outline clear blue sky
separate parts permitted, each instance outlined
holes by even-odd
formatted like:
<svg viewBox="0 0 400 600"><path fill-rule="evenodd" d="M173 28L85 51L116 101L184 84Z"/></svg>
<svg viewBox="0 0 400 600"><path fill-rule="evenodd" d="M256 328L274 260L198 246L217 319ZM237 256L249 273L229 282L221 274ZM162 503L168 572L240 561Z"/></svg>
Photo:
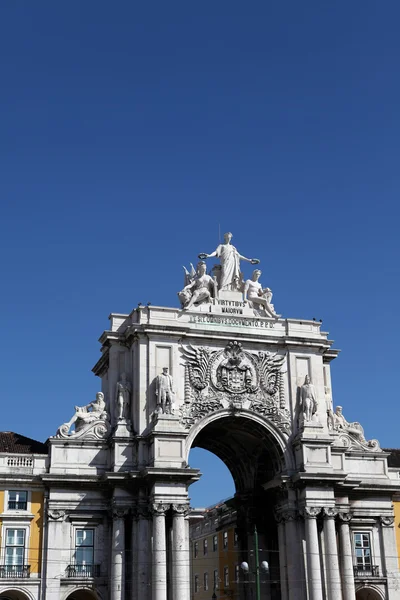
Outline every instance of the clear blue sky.
<svg viewBox="0 0 400 600"><path fill-rule="evenodd" d="M260 257L264 283L273 289L276 309L286 317L320 318L342 353L333 366L334 403L343 405L346 418L363 422L367 437L377 437L385 446L400 446L398 360L400 133L400 5L399 0L338 2L305 1L264 2L162 0L145 2L3 0L0 5L1 107L0 155L1 243L1 426L44 441L70 416L73 406L90 400L99 386L90 369L99 357L98 337L107 326L109 312L128 312L139 302L175 306L182 281L182 264L193 262L200 251L211 252L218 242L218 228L234 231L234 244L245 254ZM232 486L203 454L194 453L191 460L209 479L192 487L193 504L208 504L232 493Z"/></svg>

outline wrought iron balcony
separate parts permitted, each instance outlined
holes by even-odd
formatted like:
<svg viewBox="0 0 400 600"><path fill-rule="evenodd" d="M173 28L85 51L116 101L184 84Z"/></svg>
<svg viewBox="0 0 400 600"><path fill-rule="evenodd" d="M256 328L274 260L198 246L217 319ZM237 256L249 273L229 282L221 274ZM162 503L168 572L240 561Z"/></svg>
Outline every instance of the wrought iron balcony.
<svg viewBox="0 0 400 600"><path fill-rule="evenodd" d="M67 573L67 577L76 578L88 578L99 577L100 573L100 564L73 564L68 566L66 571Z"/></svg>
<svg viewBox="0 0 400 600"><path fill-rule="evenodd" d="M8 510L27 510L27 502L25 501L13 501L9 500L8 503Z"/></svg>
<svg viewBox="0 0 400 600"><path fill-rule="evenodd" d="M30 565L0 565L0 578L30 578Z"/></svg>
<svg viewBox="0 0 400 600"><path fill-rule="evenodd" d="M354 576L359 578L362 577L379 577L379 566L366 566L359 565L353 567L354 571Z"/></svg>

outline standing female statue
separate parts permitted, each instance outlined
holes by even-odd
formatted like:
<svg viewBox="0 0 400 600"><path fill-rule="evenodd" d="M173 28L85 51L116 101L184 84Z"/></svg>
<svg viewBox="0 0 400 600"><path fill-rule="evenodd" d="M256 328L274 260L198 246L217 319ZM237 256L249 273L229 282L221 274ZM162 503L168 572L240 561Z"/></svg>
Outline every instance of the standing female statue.
<svg viewBox="0 0 400 600"><path fill-rule="evenodd" d="M249 259L241 255L233 245L231 245L232 233L229 232L224 234L224 243L219 245L213 253L209 254L203 253L199 254L199 258L203 260L207 258L218 257L220 260L221 272L218 284L218 290L224 290L235 291L240 289L241 282L240 279L240 259L255 265L261 262L257 259Z"/></svg>

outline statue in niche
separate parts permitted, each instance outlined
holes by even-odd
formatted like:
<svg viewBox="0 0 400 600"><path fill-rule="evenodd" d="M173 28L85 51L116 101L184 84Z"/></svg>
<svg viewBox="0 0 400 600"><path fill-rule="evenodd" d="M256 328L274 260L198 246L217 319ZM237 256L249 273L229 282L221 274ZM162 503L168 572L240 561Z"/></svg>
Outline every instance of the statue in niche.
<svg viewBox="0 0 400 600"><path fill-rule="evenodd" d="M116 387L116 395L117 417L118 420L129 419L129 412L131 392L131 383L126 379L126 375L124 372L121 376L121 381L117 382Z"/></svg>
<svg viewBox="0 0 400 600"><path fill-rule="evenodd" d="M65 423L58 429L58 437L66 437L69 435L76 435L90 428L90 425L98 421L108 421L108 414L106 410L106 404L104 400L104 395L102 392L98 392L94 401L83 407L75 406L75 413L69 422ZM74 434L69 434L70 429L74 423L75 425L75 430Z"/></svg>
<svg viewBox="0 0 400 600"><path fill-rule="evenodd" d="M303 412L304 422L311 422L316 414L318 405L314 386L311 382L310 376L306 374L304 383L300 391L300 398L302 410Z"/></svg>
<svg viewBox="0 0 400 600"><path fill-rule="evenodd" d="M215 282L212 277L206 274L206 263L202 261L198 263L196 275L192 279L178 294L183 310L189 310L192 306L210 302L212 297L215 297L216 293L215 286ZM188 272L186 278L190 275Z"/></svg>
<svg viewBox="0 0 400 600"><path fill-rule="evenodd" d="M222 291L226 290L231 291L239 291L242 287L242 278L240 270L240 260L248 262L254 265L260 262L258 259L249 259L239 254L238 250L231 244L232 234L229 232L224 234L224 243L219 245L213 253L209 254L203 253L199 254L199 258L203 260L207 258L218 257L220 260L219 276L217 277L218 289Z"/></svg>
<svg viewBox="0 0 400 600"><path fill-rule="evenodd" d="M172 377L168 372L168 367L164 367L162 373L156 377L156 398L157 402L156 413L173 414L174 410L175 402L175 395L173 387L173 381Z"/></svg>
<svg viewBox="0 0 400 600"><path fill-rule="evenodd" d="M337 405L335 412L333 416L334 430L338 432L344 432L354 437L362 443L366 443L363 427L357 422L348 423L342 412L342 407Z"/></svg>
<svg viewBox="0 0 400 600"><path fill-rule="evenodd" d="M263 288L259 281L262 271L258 269L253 271L251 279L246 280L243 294L244 300L249 301L249 306L255 309L262 309L268 317L277 318L281 316L276 313L273 305L271 302L272 296L272 292L270 288Z"/></svg>

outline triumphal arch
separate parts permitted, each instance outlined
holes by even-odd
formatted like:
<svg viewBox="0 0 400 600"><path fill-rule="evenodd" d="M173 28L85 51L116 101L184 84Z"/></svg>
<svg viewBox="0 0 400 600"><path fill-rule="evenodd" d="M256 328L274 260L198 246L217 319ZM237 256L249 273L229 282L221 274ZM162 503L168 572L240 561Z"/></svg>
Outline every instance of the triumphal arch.
<svg viewBox="0 0 400 600"><path fill-rule="evenodd" d="M269 564L271 575L261 597L279 600L353 600L360 597L400 599L392 498L400 483L397 475L388 470L387 455L376 440L366 440L361 424L346 421L342 408L333 406L330 365L338 353L319 321L282 316L272 302L272 290L261 285L260 260L242 256L232 243L232 234L226 234L222 243L210 254L200 253L193 266L184 270L184 284L178 294L179 307L139 306L129 314L110 314L110 327L100 336L101 356L93 370L101 380L101 391L92 403L75 409L72 419L61 426L53 439L49 480L55 479L48 506L56 516L49 524L49 534L56 539L68 534L65 513L71 523L81 510L96 517L106 550L102 559L110 576L98 589L98 596L115 600L190 600L189 487L201 474L188 463L190 448L201 447L215 453L228 466L235 482L241 557L251 563L254 525L258 531L262 556ZM369 551L359 553L354 532L365 532L371 545ZM85 491L70 502L71 485ZM242 275L246 266L250 277Z"/></svg>

